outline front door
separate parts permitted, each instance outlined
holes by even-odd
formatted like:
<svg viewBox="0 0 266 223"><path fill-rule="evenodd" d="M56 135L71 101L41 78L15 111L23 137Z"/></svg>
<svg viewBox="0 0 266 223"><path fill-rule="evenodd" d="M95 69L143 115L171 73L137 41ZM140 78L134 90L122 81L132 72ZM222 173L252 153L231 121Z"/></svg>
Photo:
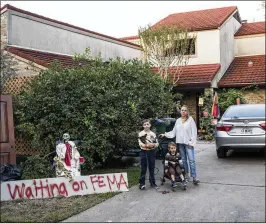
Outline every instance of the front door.
<svg viewBox="0 0 266 223"><path fill-rule="evenodd" d="M12 97L9 95L1 95L0 98L0 112L1 116L0 131L0 144L1 148L0 157L0 163L3 164L16 164L16 159L15 150L14 145L15 147L14 132L13 112L12 101Z"/></svg>

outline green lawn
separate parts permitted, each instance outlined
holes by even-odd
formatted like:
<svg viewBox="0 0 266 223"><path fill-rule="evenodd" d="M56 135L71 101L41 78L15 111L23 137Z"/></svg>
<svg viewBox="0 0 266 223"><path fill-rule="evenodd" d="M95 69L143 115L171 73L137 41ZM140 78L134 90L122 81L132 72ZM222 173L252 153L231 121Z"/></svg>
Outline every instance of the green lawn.
<svg viewBox="0 0 266 223"><path fill-rule="evenodd" d="M77 214L94 206L114 196L119 193L109 192L111 193L99 194L93 194L82 196L75 196L66 198L64 197L59 197L48 199L24 200L7 201L1 202L1 222L58 222L63 220L73 215ZM89 172L83 175L101 174L108 173L114 173L127 172L128 176L129 188L137 184L140 171L139 167L131 167L126 169L102 169Z"/></svg>

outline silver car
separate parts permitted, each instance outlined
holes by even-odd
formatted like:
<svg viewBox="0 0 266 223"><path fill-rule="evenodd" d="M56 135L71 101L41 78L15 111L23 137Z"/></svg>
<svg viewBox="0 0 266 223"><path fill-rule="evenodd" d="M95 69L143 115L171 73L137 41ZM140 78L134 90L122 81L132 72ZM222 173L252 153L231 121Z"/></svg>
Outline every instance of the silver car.
<svg viewBox="0 0 266 223"><path fill-rule="evenodd" d="M265 149L265 133L266 129L265 120L265 104L243 104L239 105L234 105L229 107L226 111L222 117L218 122L216 126L216 150L218 158L225 158L228 150L248 149L259 150Z"/></svg>

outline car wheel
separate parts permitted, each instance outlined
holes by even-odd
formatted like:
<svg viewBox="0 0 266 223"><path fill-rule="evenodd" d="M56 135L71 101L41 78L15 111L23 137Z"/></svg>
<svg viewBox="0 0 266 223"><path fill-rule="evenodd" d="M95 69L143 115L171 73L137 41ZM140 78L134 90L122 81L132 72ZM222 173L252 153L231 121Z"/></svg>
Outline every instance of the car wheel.
<svg viewBox="0 0 266 223"><path fill-rule="evenodd" d="M224 148L220 148L216 150L217 154L217 157L220 158L225 158L227 153L227 150Z"/></svg>

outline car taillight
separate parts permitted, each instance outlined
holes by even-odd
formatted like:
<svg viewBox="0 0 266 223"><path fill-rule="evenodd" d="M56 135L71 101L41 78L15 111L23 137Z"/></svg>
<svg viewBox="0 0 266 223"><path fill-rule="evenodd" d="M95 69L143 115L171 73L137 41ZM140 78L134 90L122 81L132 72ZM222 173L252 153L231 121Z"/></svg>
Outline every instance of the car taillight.
<svg viewBox="0 0 266 223"><path fill-rule="evenodd" d="M260 124L261 128L263 128L265 131L266 129L266 123L262 123Z"/></svg>
<svg viewBox="0 0 266 223"><path fill-rule="evenodd" d="M227 132L231 130L233 126L234 125L229 125L217 124L216 129L218 131L226 131Z"/></svg>

